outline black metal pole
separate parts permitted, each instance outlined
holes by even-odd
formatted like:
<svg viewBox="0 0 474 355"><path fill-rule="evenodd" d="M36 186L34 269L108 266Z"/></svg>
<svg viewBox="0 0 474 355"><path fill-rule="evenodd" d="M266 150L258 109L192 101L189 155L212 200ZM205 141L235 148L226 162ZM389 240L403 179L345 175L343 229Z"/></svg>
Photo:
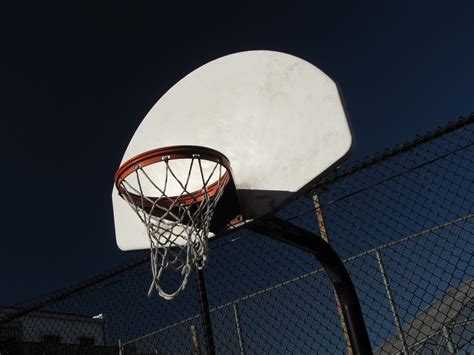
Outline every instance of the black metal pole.
<svg viewBox="0 0 474 355"><path fill-rule="evenodd" d="M198 288L200 299L201 309L201 313L205 335L206 349L207 355L215 355L215 348L213 339L213 335L210 316L207 294L205 286L204 275L203 270L197 270L196 272Z"/></svg>
<svg viewBox="0 0 474 355"><path fill-rule="evenodd" d="M311 253L319 260L326 271L332 283L342 308L342 312L347 329L349 338L354 354L358 355L373 354L364 320L356 292L347 270L341 260L331 246L316 235L289 222L273 217L249 226L249 229L272 238L297 247Z"/></svg>

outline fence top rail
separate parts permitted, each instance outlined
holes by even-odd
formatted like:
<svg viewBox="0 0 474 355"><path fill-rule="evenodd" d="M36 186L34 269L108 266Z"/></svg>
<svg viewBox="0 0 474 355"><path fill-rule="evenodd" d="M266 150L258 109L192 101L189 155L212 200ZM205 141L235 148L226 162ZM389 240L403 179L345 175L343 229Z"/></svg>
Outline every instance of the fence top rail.
<svg viewBox="0 0 474 355"><path fill-rule="evenodd" d="M466 117L461 117L456 121L448 123L445 127L440 127L436 130L417 137L407 143L398 145L391 149L387 149L382 153L376 153L373 157L348 167L348 168L327 177L323 179L315 185L312 188L310 193L317 191L325 186L341 180L353 174L368 168L380 162L391 158L403 153L432 140L453 132L466 126L474 122L474 112Z"/></svg>

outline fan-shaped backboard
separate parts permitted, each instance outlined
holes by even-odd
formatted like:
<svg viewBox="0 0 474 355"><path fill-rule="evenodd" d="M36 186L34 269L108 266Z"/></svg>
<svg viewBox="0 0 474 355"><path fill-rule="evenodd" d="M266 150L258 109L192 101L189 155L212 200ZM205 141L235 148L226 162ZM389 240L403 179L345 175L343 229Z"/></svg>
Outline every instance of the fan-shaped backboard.
<svg viewBox="0 0 474 355"><path fill-rule="evenodd" d="M313 65L295 56L273 51L248 51L225 56L200 67L185 77L162 96L146 116L136 131L122 159L122 163L139 154L156 148L178 145L194 145L212 148L222 153L230 160L241 209L247 222L275 212L310 185L323 173L347 156L352 146L352 135L337 85L325 74ZM114 187L112 194L117 242L121 250L149 249L149 240L144 227L126 201L121 198Z"/></svg>

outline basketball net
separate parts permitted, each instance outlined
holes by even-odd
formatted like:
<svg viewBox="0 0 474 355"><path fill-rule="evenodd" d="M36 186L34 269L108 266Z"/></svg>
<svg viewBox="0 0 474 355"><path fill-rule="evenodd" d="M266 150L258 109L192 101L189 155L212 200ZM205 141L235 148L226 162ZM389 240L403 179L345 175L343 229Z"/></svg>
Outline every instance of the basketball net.
<svg viewBox="0 0 474 355"><path fill-rule="evenodd" d="M148 292L149 297L155 289L163 299L170 300L176 297L187 285L193 268L202 269L206 264L208 253L208 240L209 228L216 205L220 198L228 181L229 172L220 162L212 162L213 168L204 170L200 154L193 154L189 159L189 168L186 175L178 177L170 165L170 156L161 156L161 161L165 166L164 178L160 181L151 178L145 167L139 163L134 165L131 173L118 182L119 191L122 197L126 200L145 226L150 241L151 261L151 267L153 279ZM181 275L181 282L174 292L166 292L162 286L162 278L165 271L172 271ZM188 191L191 175L199 176L199 184L203 186L198 190ZM178 195L170 196L167 192L168 187L171 183L177 185L181 191ZM144 185L148 187L145 195L144 191ZM150 186L154 189L152 194L149 190Z"/></svg>

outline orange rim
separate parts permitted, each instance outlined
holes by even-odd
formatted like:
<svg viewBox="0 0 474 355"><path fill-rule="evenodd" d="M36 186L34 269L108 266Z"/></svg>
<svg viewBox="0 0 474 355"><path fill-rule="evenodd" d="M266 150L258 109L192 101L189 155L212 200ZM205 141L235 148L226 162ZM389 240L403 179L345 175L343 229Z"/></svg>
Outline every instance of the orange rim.
<svg viewBox="0 0 474 355"><path fill-rule="evenodd" d="M158 213L161 211L153 209L157 205L167 209L174 205L177 207L181 205L192 205L201 202L207 195L212 198L217 194L219 189L225 188L232 179L232 174L229 160L224 155L217 151L209 148L197 146L173 146L155 149L142 153L126 161L117 171L114 178L115 185L120 195L129 197L135 205L148 209L152 209ZM188 194L184 196L173 196L165 199L146 196L145 200L141 196L127 191L121 184L127 177L138 169L153 164L163 162L164 160L191 159L196 157L197 154L200 159L216 162L224 167L226 171L219 179L210 185L203 191L203 189Z"/></svg>

